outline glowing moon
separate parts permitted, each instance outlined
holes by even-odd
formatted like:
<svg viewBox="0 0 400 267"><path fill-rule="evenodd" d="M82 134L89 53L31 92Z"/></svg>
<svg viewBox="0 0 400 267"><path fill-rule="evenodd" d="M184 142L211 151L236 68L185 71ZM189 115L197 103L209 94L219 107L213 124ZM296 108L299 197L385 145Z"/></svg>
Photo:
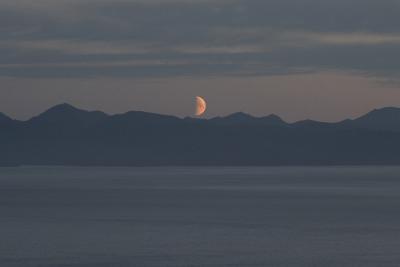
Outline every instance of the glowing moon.
<svg viewBox="0 0 400 267"><path fill-rule="evenodd" d="M194 115L199 116L200 116L205 113L206 109L207 109L207 105L205 100L203 100L205 99L199 96L197 96L196 99L196 114Z"/></svg>

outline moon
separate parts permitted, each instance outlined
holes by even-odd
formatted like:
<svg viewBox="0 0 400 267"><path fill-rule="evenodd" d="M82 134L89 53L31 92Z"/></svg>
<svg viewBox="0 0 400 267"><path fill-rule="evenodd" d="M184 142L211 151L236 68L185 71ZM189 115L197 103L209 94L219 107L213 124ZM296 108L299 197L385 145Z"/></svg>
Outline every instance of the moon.
<svg viewBox="0 0 400 267"><path fill-rule="evenodd" d="M200 116L204 114L207 108L207 104L204 98L203 98L199 96L197 96L196 99L196 111L195 115L198 116Z"/></svg>

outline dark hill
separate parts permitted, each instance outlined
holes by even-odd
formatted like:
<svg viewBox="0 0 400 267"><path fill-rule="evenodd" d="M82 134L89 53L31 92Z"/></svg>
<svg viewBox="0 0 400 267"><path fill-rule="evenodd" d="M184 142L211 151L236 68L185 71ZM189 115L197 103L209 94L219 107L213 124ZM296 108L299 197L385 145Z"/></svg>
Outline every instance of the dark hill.
<svg viewBox="0 0 400 267"><path fill-rule="evenodd" d="M356 127L370 129L380 131L400 131L400 108L390 107L386 107L388 108L377 109L370 112L365 115L358 118L352 121L351 124Z"/></svg>
<svg viewBox="0 0 400 267"><path fill-rule="evenodd" d="M9 123L13 121L13 120L4 114L0 112L0 124L7 123Z"/></svg>
<svg viewBox="0 0 400 267"><path fill-rule="evenodd" d="M217 124L224 125L240 125L238 124L245 125L270 125L283 126L288 124L285 122L279 117L273 114L263 117L255 117L251 115L242 112L238 112L232 114L225 117L219 117L211 119L209 121Z"/></svg>
<svg viewBox="0 0 400 267"><path fill-rule="evenodd" d="M102 112L98 111L87 111L76 108L71 105L65 103L53 107L44 112L38 116L34 117L27 122L30 124L53 125L72 125L89 126L95 124L104 119L108 117L108 115Z"/></svg>
<svg viewBox="0 0 400 267"><path fill-rule="evenodd" d="M400 122L399 109L389 108L374 111L355 120L348 120L338 123L327 123L308 120L289 124L275 115L264 117L256 117L243 113L235 113L231 115L207 120L189 118L181 119L177 117L136 111L111 116L99 111L91 112L79 109L67 104L63 104L54 107L28 121L20 122L0 115L0 134L0 146L2 150L0 157L0 165L74 165L131 166L190 165L257 165L261 166L276 165L338 165L361 164L400 164Z"/></svg>

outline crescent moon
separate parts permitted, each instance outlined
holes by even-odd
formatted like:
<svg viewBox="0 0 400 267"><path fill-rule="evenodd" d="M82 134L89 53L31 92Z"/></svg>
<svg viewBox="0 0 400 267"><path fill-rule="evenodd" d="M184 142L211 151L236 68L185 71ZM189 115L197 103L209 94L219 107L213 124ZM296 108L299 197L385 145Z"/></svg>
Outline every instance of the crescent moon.
<svg viewBox="0 0 400 267"><path fill-rule="evenodd" d="M207 105L205 99L199 96L197 96L196 99L196 111L195 115L198 116L200 116L204 114L207 108Z"/></svg>

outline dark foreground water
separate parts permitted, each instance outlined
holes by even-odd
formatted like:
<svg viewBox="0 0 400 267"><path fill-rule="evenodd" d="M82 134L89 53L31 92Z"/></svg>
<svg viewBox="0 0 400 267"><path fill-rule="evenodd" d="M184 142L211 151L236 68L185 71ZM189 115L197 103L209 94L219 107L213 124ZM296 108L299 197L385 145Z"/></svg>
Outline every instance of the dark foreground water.
<svg viewBox="0 0 400 267"><path fill-rule="evenodd" d="M174 266L348 266L400 266L400 168L386 167L272 168L26 168L0 168L0 267L61 266L65 267Z"/></svg>

